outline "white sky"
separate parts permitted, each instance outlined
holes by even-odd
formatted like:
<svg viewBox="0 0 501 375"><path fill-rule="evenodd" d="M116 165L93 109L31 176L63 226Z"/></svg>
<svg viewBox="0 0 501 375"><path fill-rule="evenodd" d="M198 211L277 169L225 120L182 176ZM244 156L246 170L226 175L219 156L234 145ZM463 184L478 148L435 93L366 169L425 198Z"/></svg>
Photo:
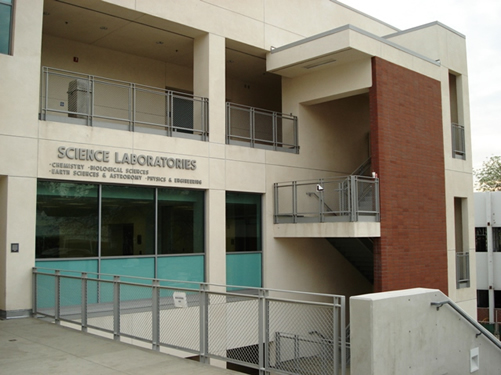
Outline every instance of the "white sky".
<svg viewBox="0 0 501 375"><path fill-rule="evenodd" d="M501 155L501 0L421 0L416 2L397 0L339 0L345 4L402 30L431 22L438 21L466 36L470 101L470 115L472 135L473 168L479 168L491 155Z"/></svg>

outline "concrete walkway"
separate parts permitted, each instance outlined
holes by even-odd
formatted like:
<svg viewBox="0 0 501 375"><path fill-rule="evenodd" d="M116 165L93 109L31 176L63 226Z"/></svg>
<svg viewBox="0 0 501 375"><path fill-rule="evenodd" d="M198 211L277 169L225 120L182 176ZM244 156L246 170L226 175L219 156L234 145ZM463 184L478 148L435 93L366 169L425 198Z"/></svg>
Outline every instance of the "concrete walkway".
<svg viewBox="0 0 501 375"><path fill-rule="evenodd" d="M242 374L237 372L216 367L190 360L184 359L100 337L32 318L0 320L0 373L12 375L19 374L45 374L50 375L65 374L89 374L96 375L141 374L154 375L161 374L184 375L221 375Z"/></svg>

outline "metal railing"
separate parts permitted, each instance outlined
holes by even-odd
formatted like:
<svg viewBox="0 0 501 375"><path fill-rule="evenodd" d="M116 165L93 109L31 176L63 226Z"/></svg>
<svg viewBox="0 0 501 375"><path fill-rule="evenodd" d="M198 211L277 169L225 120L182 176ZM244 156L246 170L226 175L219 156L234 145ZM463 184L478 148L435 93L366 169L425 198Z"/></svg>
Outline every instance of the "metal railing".
<svg viewBox="0 0 501 375"><path fill-rule="evenodd" d="M454 158L462 159L466 159L465 150L465 130L463 125L455 124L457 123L451 123L452 137L452 153Z"/></svg>
<svg viewBox="0 0 501 375"><path fill-rule="evenodd" d="M295 153L299 152L298 140L297 117L292 115L265 110L246 106L228 102L226 105L226 111L227 143L230 144L280 151Z"/></svg>
<svg viewBox="0 0 501 375"><path fill-rule="evenodd" d="M447 305L451 307L455 311L463 318L472 326L480 332L475 335L484 335L492 343L499 349L501 350L501 342L484 327L479 323L462 310L459 306L449 299L448 300L437 302L431 302L431 306L435 306L438 312L442 306Z"/></svg>
<svg viewBox="0 0 501 375"><path fill-rule="evenodd" d="M456 252L456 274L457 288L468 287L470 286L470 270L469 251L463 252Z"/></svg>
<svg viewBox="0 0 501 375"><path fill-rule="evenodd" d="M40 115L41 120L53 121L147 133L203 140L207 140L208 134L208 99L184 93L127 82L51 68L43 66L41 78Z"/></svg>
<svg viewBox="0 0 501 375"><path fill-rule="evenodd" d="M247 288L191 282L162 280L49 269L33 268L33 315L52 318L58 324L65 322L80 326L81 330L94 329L108 333L118 340L122 337L130 338L151 344L154 351L164 347L180 350L190 355L199 355L202 362L212 358L256 369L262 374L269 372L280 374L322 374L329 375L346 374L346 312L344 296L255 288ZM294 337L294 342L287 341L289 336ZM294 363L297 367L291 368L289 363Z"/></svg>
<svg viewBox="0 0 501 375"><path fill-rule="evenodd" d="M310 181L297 181L274 184L275 214L275 223L291 223L365 221L379 221L379 179L369 177L352 175L352 176Z"/></svg>

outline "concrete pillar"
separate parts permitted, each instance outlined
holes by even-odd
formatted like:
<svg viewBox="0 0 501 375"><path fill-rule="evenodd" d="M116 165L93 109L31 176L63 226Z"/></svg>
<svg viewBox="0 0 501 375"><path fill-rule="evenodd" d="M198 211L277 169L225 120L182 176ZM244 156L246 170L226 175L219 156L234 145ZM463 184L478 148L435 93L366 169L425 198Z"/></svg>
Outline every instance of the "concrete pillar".
<svg viewBox="0 0 501 375"><path fill-rule="evenodd" d="M194 94L209 98L209 139L211 143L225 144L225 90L225 38L211 34L206 34L194 40Z"/></svg>
<svg viewBox="0 0 501 375"><path fill-rule="evenodd" d="M206 197L207 214L206 227L207 238L206 243L206 280L211 283L225 284L226 280L225 223L225 208L226 204L225 191L225 114L225 39L221 36L210 34L206 34L194 40L194 94L209 98L209 135L211 162L210 160L209 187Z"/></svg>
<svg viewBox="0 0 501 375"><path fill-rule="evenodd" d="M35 263L35 239L36 217L36 178L2 177L0 181L0 219L0 252L1 256L0 261L0 317L5 318L23 316L27 316L31 308L32 296L32 281L31 270ZM11 252L12 244L18 244L18 252Z"/></svg>

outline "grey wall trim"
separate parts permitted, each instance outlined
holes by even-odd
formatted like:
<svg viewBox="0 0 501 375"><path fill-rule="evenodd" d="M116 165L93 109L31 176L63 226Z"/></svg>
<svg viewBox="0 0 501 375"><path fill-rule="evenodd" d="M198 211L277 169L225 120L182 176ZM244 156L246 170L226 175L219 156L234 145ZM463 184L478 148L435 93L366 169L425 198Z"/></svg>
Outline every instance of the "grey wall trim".
<svg viewBox="0 0 501 375"><path fill-rule="evenodd" d="M31 316L32 310L30 309L26 309L24 310L11 310L7 311L3 310L0 310L0 319L4 320L7 319L22 318L26 318Z"/></svg>
<svg viewBox="0 0 501 375"><path fill-rule="evenodd" d="M404 52L424 60L440 67L440 63L431 58L427 57L384 38L371 33L350 24L348 24L338 28L327 31L304 39L270 50L272 54L310 42L314 40L318 39L334 34L347 30L352 30L378 41L384 44L391 46Z"/></svg>
<svg viewBox="0 0 501 375"><path fill-rule="evenodd" d="M412 28L404 30L399 31L395 33L384 36L384 38L389 38L405 34L407 33L412 32L434 26L440 26L464 39L466 38L464 34L462 34L459 32L438 21L434 21L429 23Z"/></svg>
<svg viewBox="0 0 501 375"><path fill-rule="evenodd" d="M385 22L378 19L370 15L360 11L343 3L336 0L330 0L330 1L339 5L343 7L359 14L363 16L371 19L377 22L395 30L396 31L401 31L398 28Z"/></svg>

